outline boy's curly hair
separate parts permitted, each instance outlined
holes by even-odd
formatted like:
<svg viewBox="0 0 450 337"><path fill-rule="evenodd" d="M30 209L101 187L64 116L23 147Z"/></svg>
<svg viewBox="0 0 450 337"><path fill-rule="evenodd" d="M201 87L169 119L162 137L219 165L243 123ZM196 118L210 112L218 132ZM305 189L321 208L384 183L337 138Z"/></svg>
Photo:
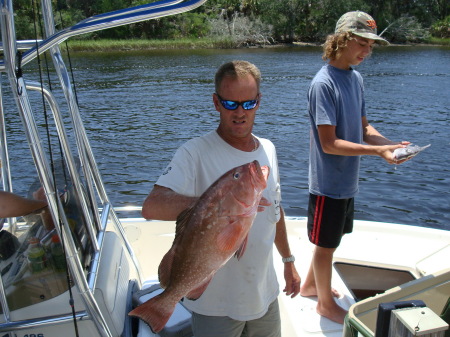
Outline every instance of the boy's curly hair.
<svg viewBox="0 0 450 337"><path fill-rule="evenodd" d="M347 46L347 42L353 38L353 34L350 32L344 32L338 33L328 35L326 40L323 46L323 51L322 58L324 61L328 60L334 60L338 58L341 54L343 49Z"/></svg>

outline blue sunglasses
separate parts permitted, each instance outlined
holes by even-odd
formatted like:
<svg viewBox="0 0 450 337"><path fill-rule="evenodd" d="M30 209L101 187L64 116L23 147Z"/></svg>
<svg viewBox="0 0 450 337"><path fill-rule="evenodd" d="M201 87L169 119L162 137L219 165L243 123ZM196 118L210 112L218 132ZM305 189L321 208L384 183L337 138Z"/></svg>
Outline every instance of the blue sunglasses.
<svg viewBox="0 0 450 337"><path fill-rule="evenodd" d="M236 110L240 105L245 110L250 110L255 108L258 104L258 99L257 99L241 102L229 100L225 100L223 99L216 93L218 97L220 102L225 109L230 110Z"/></svg>

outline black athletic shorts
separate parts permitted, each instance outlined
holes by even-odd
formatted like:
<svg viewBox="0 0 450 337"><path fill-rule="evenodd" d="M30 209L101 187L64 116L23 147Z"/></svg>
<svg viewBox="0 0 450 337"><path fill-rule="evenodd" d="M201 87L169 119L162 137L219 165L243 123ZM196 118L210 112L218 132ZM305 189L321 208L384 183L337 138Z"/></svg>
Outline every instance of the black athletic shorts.
<svg viewBox="0 0 450 337"><path fill-rule="evenodd" d="M351 233L353 228L354 210L354 198L346 199L335 199L327 197L310 194L309 198L308 213L308 232L309 240L315 245L326 248L336 248L339 246L341 239L344 234Z"/></svg>

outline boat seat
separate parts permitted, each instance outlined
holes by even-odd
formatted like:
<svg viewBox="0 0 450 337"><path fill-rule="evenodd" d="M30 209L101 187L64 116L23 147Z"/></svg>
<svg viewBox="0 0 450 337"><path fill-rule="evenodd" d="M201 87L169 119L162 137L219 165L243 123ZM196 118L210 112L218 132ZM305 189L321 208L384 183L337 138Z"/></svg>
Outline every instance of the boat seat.
<svg viewBox="0 0 450 337"><path fill-rule="evenodd" d="M180 302L178 302L172 315L163 330L158 333L159 336L164 337L189 337L193 336L191 324L191 312ZM133 295L133 301L135 306L138 306L153 297L163 292L163 290L158 282L154 281L145 281L141 289ZM147 337L154 336L154 334L146 323L139 319L139 332L137 337Z"/></svg>
<svg viewBox="0 0 450 337"><path fill-rule="evenodd" d="M94 296L109 328L115 337L121 335L126 324L126 314L129 307L127 300L130 286L131 274L130 265L126 256L126 252L121 240L115 232L107 231L105 234L105 238L100 259L100 266L98 270L98 274L94 292Z"/></svg>

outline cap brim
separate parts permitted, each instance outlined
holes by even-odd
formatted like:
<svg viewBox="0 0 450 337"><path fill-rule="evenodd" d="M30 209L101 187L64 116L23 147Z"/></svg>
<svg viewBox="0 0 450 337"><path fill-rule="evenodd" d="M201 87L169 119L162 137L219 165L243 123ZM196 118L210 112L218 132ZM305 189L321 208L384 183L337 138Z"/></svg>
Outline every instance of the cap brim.
<svg viewBox="0 0 450 337"><path fill-rule="evenodd" d="M357 32L351 32L355 35L360 36L365 38L374 40L377 43L381 45L389 45L389 42L386 40L375 34L367 32L363 33Z"/></svg>

